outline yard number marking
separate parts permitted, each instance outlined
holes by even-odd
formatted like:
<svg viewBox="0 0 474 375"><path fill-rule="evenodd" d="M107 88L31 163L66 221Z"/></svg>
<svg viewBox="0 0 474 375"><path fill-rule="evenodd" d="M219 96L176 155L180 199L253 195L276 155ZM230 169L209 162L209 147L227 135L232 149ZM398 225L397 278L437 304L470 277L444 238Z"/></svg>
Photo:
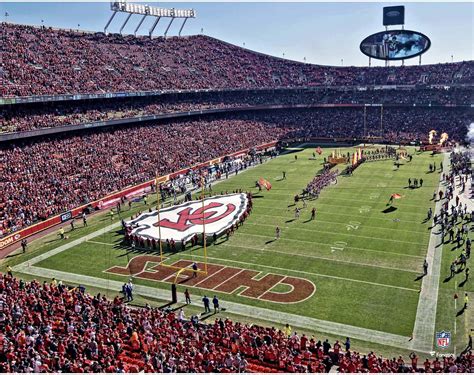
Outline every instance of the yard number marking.
<svg viewBox="0 0 474 375"><path fill-rule="evenodd" d="M347 243L343 241L338 241L334 243L335 244L331 246L331 253L333 253L337 251L343 251L347 245Z"/></svg>
<svg viewBox="0 0 474 375"><path fill-rule="evenodd" d="M350 221L349 224L346 225L348 231L353 230L357 230L361 224L361 222L355 221Z"/></svg>

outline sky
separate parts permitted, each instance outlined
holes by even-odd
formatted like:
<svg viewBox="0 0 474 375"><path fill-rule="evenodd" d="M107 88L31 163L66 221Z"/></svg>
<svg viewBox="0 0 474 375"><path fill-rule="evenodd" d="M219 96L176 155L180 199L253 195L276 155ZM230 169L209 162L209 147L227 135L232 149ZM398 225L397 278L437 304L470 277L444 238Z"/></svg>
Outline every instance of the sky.
<svg viewBox="0 0 474 375"><path fill-rule="evenodd" d="M451 2L423 3L295 3L218 2L208 3L163 2L157 3L142 1L140 3L154 6L195 9L197 17L188 21L184 29L183 36L203 33L249 49L289 59L324 65L368 66L368 58L359 51L360 41L370 34L384 30L382 23L382 7L389 5L405 5L405 29L420 31L432 40L431 48L422 56L422 64L469 60L474 58L474 2L456 3ZM48 26L98 31L102 31L111 14L109 2L91 3L66 2L30 3L1 1L0 14L3 22L6 12L8 22L41 25L41 20ZM127 14L117 14L109 28L109 32L118 32ZM141 16L133 15L123 33L132 33ZM147 18L140 30L144 35L153 23L152 18ZM169 21L161 20L154 35L162 34ZM181 23L175 21L167 35L177 35ZM405 61L405 65L418 64L418 58ZM372 61L372 65L384 65L383 61ZM400 62L391 62L391 65L400 65Z"/></svg>

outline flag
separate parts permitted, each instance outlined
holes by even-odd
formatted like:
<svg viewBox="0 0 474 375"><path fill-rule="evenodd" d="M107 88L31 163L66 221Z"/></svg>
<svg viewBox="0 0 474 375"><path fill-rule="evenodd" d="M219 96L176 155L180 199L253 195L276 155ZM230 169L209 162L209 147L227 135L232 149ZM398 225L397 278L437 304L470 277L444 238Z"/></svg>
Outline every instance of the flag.
<svg viewBox="0 0 474 375"><path fill-rule="evenodd" d="M316 150L316 151L320 156L322 153L322 149L318 146Z"/></svg>
<svg viewBox="0 0 474 375"><path fill-rule="evenodd" d="M397 193L392 193L394 194L391 194L389 201L387 204L387 206L391 205L395 198L396 199L401 199L402 197L401 195Z"/></svg>
<svg viewBox="0 0 474 375"><path fill-rule="evenodd" d="M270 190L272 186L270 182L266 180L261 177L260 176L259 182L258 180L259 185L265 187L268 192Z"/></svg>

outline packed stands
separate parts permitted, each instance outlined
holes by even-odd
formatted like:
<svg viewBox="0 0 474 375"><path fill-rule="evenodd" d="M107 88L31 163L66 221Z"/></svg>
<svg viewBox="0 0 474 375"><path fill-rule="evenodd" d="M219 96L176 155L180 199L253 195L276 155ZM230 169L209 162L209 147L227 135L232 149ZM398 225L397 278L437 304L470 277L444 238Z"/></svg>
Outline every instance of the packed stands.
<svg viewBox="0 0 474 375"><path fill-rule="evenodd" d="M473 61L447 64L386 68L334 67L306 64L277 58L247 50L203 35L186 37L158 38L149 38L58 30L6 23L1 23L2 49L0 83L0 97L66 94L188 89L274 87L337 85L396 85L474 83L474 65Z"/></svg>
<svg viewBox="0 0 474 375"><path fill-rule="evenodd" d="M448 129L451 138L463 141L467 127L473 119L473 112L465 109L450 108L449 110L442 108L398 107L384 108L381 122L381 107L369 107L366 111L366 120L367 136L377 136L392 142L408 142L420 139L426 139L428 132L432 129ZM287 138L315 138L319 137L332 138L361 138L364 134L364 108L323 108L319 109L274 110L265 112L259 117L263 122L283 124L291 127L292 131L287 134Z"/></svg>
<svg viewBox="0 0 474 375"><path fill-rule="evenodd" d="M409 358L384 358L373 352L364 355L337 341L333 343L293 332L288 326L283 330L234 322L229 319L216 319L214 323L202 323L195 315L189 320L170 311L150 307L132 308L123 303L123 299L118 297L111 301L100 295L92 296L77 288L72 289L55 280L50 283L26 282L6 274L0 276L0 300L2 308L0 312L0 372L111 372L278 372L328 372L334 369L340 372L473 372L472 351L465 351L457 356L422 360L413 352Z"/></svg>
<svg viewBox="0 0 474 375"><path fill-rule="evenodd" d="M195 121L120 129L16 144L3 145L0 149L0 164L4 167L0 179L0 188L3 193L0 197L0 232L6 234L63 211L100 198L107 194L133 184L141 183L166 174L237 151L269 142L278 138L286 133L286 129L249 120L215 120L211 121Z"/></svg>
<svg viewBox="0 0 474 375"><path fill-rule="evenodd" d="M151 115L221 108L237 108L266 105L281 105L352 104L368 104L377 103L389 105L469 105L472 99L471 90L463 87L453 87L448 89L444 88L424 88L397 90L369 90L307 89L235 91L190 93L127 99L119 98L104 100L96 100L55 102L35 104L5 106L0 111L0 132L10 132L23 131L100 121L112 120Z"/></svg>

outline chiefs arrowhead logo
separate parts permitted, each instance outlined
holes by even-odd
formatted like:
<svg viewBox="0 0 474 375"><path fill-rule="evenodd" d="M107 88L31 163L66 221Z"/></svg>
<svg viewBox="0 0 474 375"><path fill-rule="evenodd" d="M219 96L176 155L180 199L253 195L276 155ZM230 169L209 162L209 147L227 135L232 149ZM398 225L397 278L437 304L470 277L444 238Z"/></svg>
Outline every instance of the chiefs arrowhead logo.
<svg viewBox="0 0 474 375"><path fill-rule="evenodd" d="M237 223L246 210L248 203L247 194L241 193L222 196L216 196L197 201L188 202L183 204L160 210L160 219L158 223L158 215L157 211L141 214L137 219L124 223L133 229L130 234L157 240L160 238L159 230L163 241L173 239L176 241L186 241L196 234L203 233L203 224L207 235L220 234L232 225Z"/></svg>

